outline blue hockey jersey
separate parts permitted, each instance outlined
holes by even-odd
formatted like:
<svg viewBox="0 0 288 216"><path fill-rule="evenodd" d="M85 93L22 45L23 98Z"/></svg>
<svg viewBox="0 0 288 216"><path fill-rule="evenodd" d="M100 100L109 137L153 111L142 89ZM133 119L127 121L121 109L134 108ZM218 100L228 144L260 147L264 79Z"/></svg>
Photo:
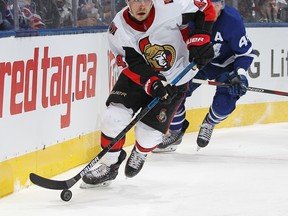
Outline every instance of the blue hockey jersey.
<svg viewBox="0 0 288 216"><path fill-rule="evenodd" d="M235 70L238 68L243 68L246 72L251 64L253 60L253 50L251 41L247 38L245 27L240 14L236 9L228 5L227 4L223 10L222 10L220 15L214 24L213 27L211 40L213 44L215 55L214 59L209 63L214 66L221 67L217 69L223 72L224 71L229 72Z"/></svg>

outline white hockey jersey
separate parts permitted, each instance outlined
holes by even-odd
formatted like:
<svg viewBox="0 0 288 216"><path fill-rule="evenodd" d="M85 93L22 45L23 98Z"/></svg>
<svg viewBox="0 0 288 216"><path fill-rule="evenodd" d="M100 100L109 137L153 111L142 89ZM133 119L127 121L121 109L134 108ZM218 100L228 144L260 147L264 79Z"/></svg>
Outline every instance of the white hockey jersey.
<svg viewBox="0 0 288 216"><path fill-rule="evenodd" d="M189 63L189 55L187 47L180 30L188 26L182 26L182 13L194 13L200 10L204 10L206 5L204 4L199 6L194 2L205 3L205 1L195 0L179 0L175 1L163 0L155 0L148 19L141 23L141 25L129 18L129 11L128 7L121 10L115 17L109 29L108 38L111 50L116 57L116 61L120 71L125 73L125 70L129 70L129 66L125 60L125 52L124 47L132 48L140 54L151 67L154 71L157 71L163 74L169 84ZM176 85L181 85L187 82L194 77L197 71L190 70ZM145 71L131 71L141 76L141 73L145 73Z"/></svg>

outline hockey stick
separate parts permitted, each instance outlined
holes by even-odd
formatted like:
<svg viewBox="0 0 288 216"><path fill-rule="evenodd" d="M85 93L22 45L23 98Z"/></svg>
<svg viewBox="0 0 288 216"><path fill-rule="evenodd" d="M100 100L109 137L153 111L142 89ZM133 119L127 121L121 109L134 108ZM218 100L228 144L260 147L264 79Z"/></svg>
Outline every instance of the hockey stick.
<svg viewBox="0 0 288 216"><path fill-rule="evenodd" d="M264 93L277 95L284 96L288 96L288 92L285 92L273 90L260 88L254 87L248 87L247 90L250 91L261 93ZM193 84L194 83L210 85L222 87L230 87L231 85L232 84L227 84L214 81L205 80L199 79L192 79Z"/></svg>
<svg viewBox="0 0 288 216"><path fill-rule="evenodd" d="M58 190L66 190L70 188L82 178L100 159L119 141L125 136L128 131L148 113L159 101L161 99L158 97L156 97L129 123L110 143L107 147L106 147L94 158L77 174L73 177L67 180L62 181L49 179L38 175L34 173L30 173L30 179L34 184L44 188ZM170 84L174 85L181 79L195 66L195 62L191 62Z"/></svg>

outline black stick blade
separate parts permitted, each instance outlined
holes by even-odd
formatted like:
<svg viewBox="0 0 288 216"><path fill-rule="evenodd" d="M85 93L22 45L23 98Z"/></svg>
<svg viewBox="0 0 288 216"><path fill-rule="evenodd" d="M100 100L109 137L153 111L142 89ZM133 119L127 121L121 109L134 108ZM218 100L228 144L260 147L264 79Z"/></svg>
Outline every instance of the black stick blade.
<svg viewBox="0 0 288 216"><path fill-rule="evenodd" d="M34 173L30 173L30 179L33 184L34 182L34 184L44 188L58 190L68 189L73 185L77 182L74 181L74 178L64 181L61 181L49 179L42 177ZM70 184L72 183L72 185ZM71 180L71 183L70 182Z"/></svg>

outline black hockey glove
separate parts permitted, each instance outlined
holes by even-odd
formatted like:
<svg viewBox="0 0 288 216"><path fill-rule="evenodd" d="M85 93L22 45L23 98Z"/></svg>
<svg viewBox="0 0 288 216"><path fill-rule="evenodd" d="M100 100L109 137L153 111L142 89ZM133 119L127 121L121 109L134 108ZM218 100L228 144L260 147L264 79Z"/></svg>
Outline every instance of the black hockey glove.
<svg viewBox="0 0 288 216"><path fill-rule="evenodd" d="M174 85L167 84L166 80L164 77L160 76L153 76L147 81L145 85L145 89L146 93L153 97L153 98L158 97L160 97L160 102L167 104L170 104L173 98L176 96L177 92L177 87Z"/></svg>
<svg viewBox="0 0 288 216"><path fill-rule="evenodd" d="M189 50L189 61L191 62L194 60L196 62L198 69L199 69L203 68L206 64L210 62L214 56L214 51L212 43L210 43L210 35L206 33L202 32L204 31L195 30L195 31L191 33L191 35L186 42L187 46Z"/></svg>
<svg viewBox="0 0 288 216"><path fill-rule="evenodd" d="M229 74L229 81L232 85L232 86L228 88L228 90L229 94L236 97L240 97L246 94L248 86L249 86L248 81L245 75L241 74L242 75L238 75L238 73L234 71L230 73Z"/></svg>

